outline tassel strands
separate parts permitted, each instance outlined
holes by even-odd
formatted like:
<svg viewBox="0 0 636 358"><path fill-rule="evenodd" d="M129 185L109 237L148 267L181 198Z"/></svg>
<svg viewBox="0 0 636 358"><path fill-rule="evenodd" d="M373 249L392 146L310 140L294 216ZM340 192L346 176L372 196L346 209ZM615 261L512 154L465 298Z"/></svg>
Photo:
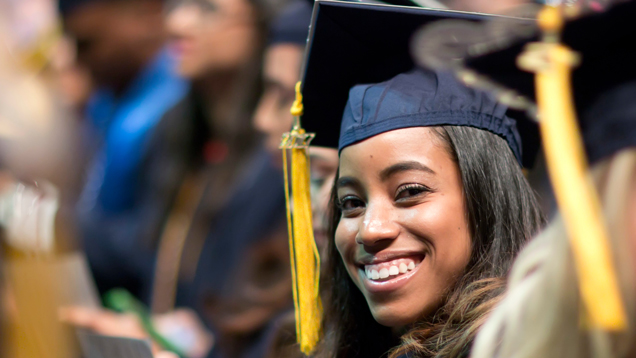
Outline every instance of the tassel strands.
<svg viewBox="0 0 636 358"><path fill-rule="evenodd" d="M318 342L320 335L322 312L322 305L319 294L320 257L314 238L310 192L310 174L307 149L314 135L306 132L301 127L299 118L302 114L302 96L300 92L300 82L296 86L296 100L291 110L295 118L292 131L284 134L280 147L283 152L283 160L290 254L292 272L297 338L303 353L310 355ZM288 168L288 151L291 151L291 188Z"/></svg>
<svg viewBox="0 0 636 358"><path fill-rule="evenodd" d="M627 320L609 245L608 235L600 208L598 196L589 175L581 137L577 125L570 82L571 68L576 65L578 58L570 49L558 43L558 33L562 26L561 9L546 6L539 16L539 24L544 32L544 42L529 44L518 60L519 68L536 73L535 80L541 134L549 172L559 207L564 219L569 236L577 270L580 290L585 309L585 320L592 328L618 332L626 328Z"/></svg>

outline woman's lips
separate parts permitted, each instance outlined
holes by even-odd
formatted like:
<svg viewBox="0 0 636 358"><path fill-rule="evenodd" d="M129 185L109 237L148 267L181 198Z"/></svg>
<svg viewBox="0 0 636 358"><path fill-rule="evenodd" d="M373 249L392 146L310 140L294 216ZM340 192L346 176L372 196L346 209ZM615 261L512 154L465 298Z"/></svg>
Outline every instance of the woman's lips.
<svg viewBox="0 0 636 358"><path fill-rule="evenodd" d="M359 276L368 292L383 292L395 290L407 282L418 270L422 262L426 257L422 255L417 255L390 260L369 264L359 265L358 270Z"/></svg>

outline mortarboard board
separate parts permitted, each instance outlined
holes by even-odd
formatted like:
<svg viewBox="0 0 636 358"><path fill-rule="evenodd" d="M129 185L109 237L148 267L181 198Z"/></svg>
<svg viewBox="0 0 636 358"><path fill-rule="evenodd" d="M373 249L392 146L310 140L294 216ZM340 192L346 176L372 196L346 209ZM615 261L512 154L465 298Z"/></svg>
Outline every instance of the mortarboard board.
<svg viewBox="0 0 636 358"><path fill-rule="evenodd" d="M495 97L488 93L469 88L461 83L450 72L437 72L420 69L414 70L399 74L387 81L375 84L363 84L354 86L349 93L349 98L343 114L340 129L339 150L363 140L391 130L411 127L453 125L474 127L497 134L505 140L521 165L521 140L515 120L506 115L507 108L496 101Z"/></svg>
<svg viewBox="0 0 636 358"><path fill-rule="evenodd" d="M636 52L631 45L636 38L636 29L632 24L636 11L636 2L632 1L614 7L608 11L574 19L564 24L562 17L564 10L546 6L539 14L539 23L543 33L542 42L536 42L536 37L510 43L487 54L473 49L498 41L486 38L479 43L470 44L462 51L466 54L480 53L466 58L463 66L450 66L468 83L480 88L491 88L501 98L508 98L525 109L530 109L534 100L538 105L538 112L528 112L532 118L537 114L545 141L545 154L556 197L569 234L579 279L579 284L588 326L611 331L626 329L626 318L602 216L595 191L586 173L585 154L593 163L624 148L636 146L636 67ZM423 42L427 36L445 36L430 28L421 35ZM430 64L443 63L423 55L421 61ZM453 38L438 43L454 43ZM578 113L578 127L574 113ZM526 100L514 99L520 95Z"/></svg>
<svg viewBox="0 0 636 358"><path fill-rule="evenodd" d="M353 143L383 132L404 127L442 125L467 125L494 132L507 140L513 152L519 157L521 152L518 135L513 119L506 116L506 108L498 104L494 97L468 88L447 74L414 69L409 47L413 33L423 25L447 18L475 21L487 19L489 15L388 5L320 0L315 3L303 70L302 91L297 85L297 99L291 111L296 117L293 130L285 135L281 144L285 171L287 150L291 148L291 189L287 181L285 186L288 205L288 219L296 312L297 334L302 351L309 355L319 338L321 306L317 287L320 262L313 239L307 154L305 150L315 135L314 145L335 148ZM410 116L415 121L408 124L391 116L389 112L397 110L390 96L411 106L401 106L399 115ZM442 95L434 99L425 95L433 93ZM347 104L356 110L346 112ZM452 103L454 94L458 100ZM342 137L339 130L343 124ZM438 110L439 117L432 113Z"/></svg>
<svg viewBox="0 0 636 358"><path fill-rule="evenodd" d="M93 2L102 1L113 1L111 0L58 0L58 9L59 13L63 16L67 16L72 12L80 7ZM156 0L161 1L163 0ZM127 0L125 1L131 1Z"/></svg>
<svg viewBox="0 0 636 358"><path fill-rule="evenodd" d="M66 16L79 7L91 2L98 1L105 1L103 0L58 0L58 8L59 12L62 16Z"/></svg>
<svg viewBox="0 0 636 358"><path fill-rule="evenodd" d="M333 1L317 1L315 7L303 71L302 89L304 110L301 123L307 132L317 133L312 145L337 148L340 137L339 129L342 117L349 95L349 91L354 85L379 83L390 79L399 74L413 69L415 65L411 57L410 44L414 33L422 26L440 20L451 19L478 22L500 16L444 10L434 10L421 8ZM524 165L531 166L538 147L538 134L533 124L523 123L521 134L523 138ZM510 112L506 115L517 117L517 113Z"/></svg>

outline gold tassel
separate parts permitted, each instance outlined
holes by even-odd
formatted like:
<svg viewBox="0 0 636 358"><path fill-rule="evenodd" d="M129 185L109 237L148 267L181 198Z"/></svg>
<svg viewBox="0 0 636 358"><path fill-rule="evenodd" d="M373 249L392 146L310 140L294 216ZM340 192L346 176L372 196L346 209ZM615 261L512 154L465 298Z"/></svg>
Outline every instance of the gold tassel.
<svg viewBox="0 0 636 358"><path fill-rule="evenodd" d="M280 147L283 153L283 161L290 255L293 284L297 339L303 353L308 355L312 353L320 337L322 313L322 305L319 293L320 259L318 250L314 240L311 202L310 193L310 174L307 149L314 136L314 133L306 133L301 127L299 118L302 114L303 108L299 82L296 86L296 99L290 113L295 117L292 131L284 134ZM291 150L291 189L289 184L287 156L287 150Z"/></svg>
<svg viewBox="0 0 636 358"><path fill-rule="evenodd" d="M562 16L558 8L545 6L538 19L545 36L544 42L529 44L517 61L521 68L536 73L535 80L541 132L548 169L555 193L570 239L575 260L581 296L584 304L587 323L594 328L615 331L624 330L628 325L609 244L608 236L596 191L589 175L583 144L578 128L571 93L570 76L572 67L578 63L578 57L568 48L558 43L558 36L563 24Z"/></svg>

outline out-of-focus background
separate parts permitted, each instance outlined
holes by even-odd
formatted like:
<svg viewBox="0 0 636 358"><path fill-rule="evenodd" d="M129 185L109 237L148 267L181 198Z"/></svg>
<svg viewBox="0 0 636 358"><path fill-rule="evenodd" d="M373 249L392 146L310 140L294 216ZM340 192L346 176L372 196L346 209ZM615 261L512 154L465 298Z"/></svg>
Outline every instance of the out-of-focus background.
<svg viewBox="0 0 636 358"><path fill-rule="evenodd" d="M294 98L313 4L308 0L0 0L0 150L1 300L1 357L81 357L76 326L101 334L149 339L149 327L187 357L291 357L300 355L293 345L295 337L281 157L277 142L293 121L289 111ZM324 223L326 202L337 165L337 152L318 149L311 152L316 237L320 245L326 238ZM533 1L519 0L416 0L410 5L490 13L506 13ZM537 178L537 188L547 185Z"/></svg>

